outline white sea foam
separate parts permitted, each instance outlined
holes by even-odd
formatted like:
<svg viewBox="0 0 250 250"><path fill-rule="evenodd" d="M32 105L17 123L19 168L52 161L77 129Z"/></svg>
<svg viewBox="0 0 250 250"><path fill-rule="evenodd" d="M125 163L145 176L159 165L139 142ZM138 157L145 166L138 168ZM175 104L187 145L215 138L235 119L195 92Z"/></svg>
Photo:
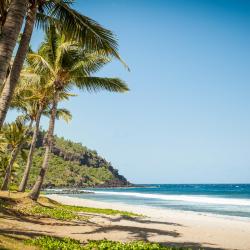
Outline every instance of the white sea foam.
<svg viewBox="0 0 250 250"><path fill-rule="evenodd" d="M153 194L138 193L128 192L124 192L98 191L94 191L94 193L99 194L113 195L124 196L132 196L142 198L157 199L169 201L181 201L195 203L213 204L222 205L227 205L246 206L250 206L250 199L246 199L226 198L221 198L204 196L186 195L173 195Z"/></svg>

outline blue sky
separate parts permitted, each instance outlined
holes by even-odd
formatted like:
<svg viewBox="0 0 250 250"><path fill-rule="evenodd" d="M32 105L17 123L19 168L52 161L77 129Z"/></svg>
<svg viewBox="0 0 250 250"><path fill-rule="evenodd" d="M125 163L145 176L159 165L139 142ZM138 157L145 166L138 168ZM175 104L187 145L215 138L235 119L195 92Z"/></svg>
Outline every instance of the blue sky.
<svg viewBox="0 0 250 250"><path fill-rule="evenodd" d="M73 113L74 119L69 125L62 122L56 123L56 133L60 136L80 142L97 151L108 160L133 183L250 183L250 177L250 24L250 1L246 0L142 0L77 0L75 6L80 11L115 32L119 40L121 55L131 68L131 72L127 72L119 63L115 62L104 68L98 75L105 76L119 76L129 84L131 91L127 94L111 94L102 92L95 94L79 93L79 96L64 104ZM43 37L40 30L33 37L32 46L37 47ZM43 120L43 127L47 128L47 121Z"/></svg>

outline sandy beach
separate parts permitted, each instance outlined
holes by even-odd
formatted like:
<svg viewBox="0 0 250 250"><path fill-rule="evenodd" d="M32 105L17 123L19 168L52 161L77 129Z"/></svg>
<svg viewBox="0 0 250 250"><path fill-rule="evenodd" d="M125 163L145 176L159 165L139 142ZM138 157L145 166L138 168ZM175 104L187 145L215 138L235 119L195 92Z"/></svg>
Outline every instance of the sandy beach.
<svg viewBox="0 0 250 250"><path fill-rule="evenodd" d="M159 209L142 206L127 205L116 203L102 202L90 200L57 195L48 195L47 197L67 205L75 205L88 207L109 208L133 212L145 215L145 217L136 219L125 218L120 216L95 216L91 219L94 224L79 228L74 231L67 231L68 236L81 240L92 239L102 239L104 238L112 240L128 241L135 240L145 240L158 242L164 244L179 246L188 246L194 248L219 249L239 249L250 250L250 219L241 219L236 217L218 216L210 214L201 214L190 212L179 211Z"/></svg>
<svg viewBox="0 0 250 250"><path fill-rule="evenodd" d="M19 240L34 238L41 236L67 237L79 240L83 243L87 243L88 240L99 240L106 239L115 241L128 242L138 240L156 242L166 246L185 247L189 247L192 249L233 249L250 250L250 220L238 217L220 216L209 214L201 214L193 212L188 212L154 208L144 206L128 205L119 203L103 202L52 194L42 198L38 203L41 208L53 204L53 200L66 205L74 205L86 207L102 208L119 210L131 212L143 215L135 217L120 214L110 215L102 213L98 214L85 211L78 213L87 219L81 220L77 219L71 220L60 220L53 217L34 215L21 215L13 210L2 209L0 216L0 246L8 246L8 240L12 239ZM33 206L30 200L24 195L22 203L19 194L12 194L12 199L19 197L20 206L28 207ZM23 245L22 244L14 249L23 249ZM7 197L7 194L2 193L3 197ZM8 249L13 249L11 245ZM5 243L1 242L3 239Z"/></svg>

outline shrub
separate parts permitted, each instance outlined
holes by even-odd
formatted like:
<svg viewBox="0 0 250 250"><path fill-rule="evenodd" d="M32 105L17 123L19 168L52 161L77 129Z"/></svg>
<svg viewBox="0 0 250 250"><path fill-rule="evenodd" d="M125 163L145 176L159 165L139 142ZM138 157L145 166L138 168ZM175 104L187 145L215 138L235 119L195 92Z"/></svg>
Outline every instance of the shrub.
<svg viewBox="0 0 250 250"><path fill-rule="evenodd" d="M43 250L187 250L189 249L162 246L157 243L152 243L140 241L135 241L127 243L118 242L106 240L90 241L85 245L81 245L80 241L75 240L67 238L61 239L47 236L43 236L32 240L27 240L26 243L40 247Z"/></svg>
<svg viewBox="0 0 250 250"><path fill-rule="evenodd" d="M43 250L83 250L83 248L80 243L79 241L73 239L67 238L63 238L61 239L48 236L44 236L34 239L28 240L27 239L26 244L33 245L40 247Z"/></svg>

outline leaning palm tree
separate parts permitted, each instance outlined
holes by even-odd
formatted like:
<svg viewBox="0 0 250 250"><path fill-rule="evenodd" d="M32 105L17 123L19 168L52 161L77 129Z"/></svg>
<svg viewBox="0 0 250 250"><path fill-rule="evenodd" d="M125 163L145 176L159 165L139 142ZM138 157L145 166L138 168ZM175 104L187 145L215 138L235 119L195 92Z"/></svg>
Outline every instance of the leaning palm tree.
<svg viewBox="0 0 250 250"><path fill-rule="evenodd" d="M120 59L117 50L117 43L112 32L104 28L90 18L82 15L73 9L71 8L72 0L50 0L46 1L42 0L34 0L30 2L23 34L11 69L2 91L0 101L0 129L1 129L7 113L16 85L17 85L21 70L28 50L31 37L36 20L38 25L46 29L49 23L53 23L62 32L66 34L69 39L74 39L82 43L87 49L102 49L106 54L110 54ZM2 84L4 79L0 77L0 85ZM0 65L1 63L1 57L0 59ZM7 67L5 71L6 73Z"/></svg>
<svg viewBox="0 0 250 250"><path fill-rule="evenodd" d="M8 12L8 14L4 13L5 11L6 6L9 2L5 0L1 0L2 4L1 5L2 10L3 8L2 14L4 19L4 23L1 29L0 44L0 84L1 86L4 81L6 76L6 74L12 55L14 49L18 38L28 6L28 0L12 0L9 7Z"/></svg>
<svg viewBox="0 0 250 250"><path fill-rule="evenodd" d="M48 165L49 157L53 143L55 120L59 99L60 93L68 90L73 87L77 87L81 90L94 91L102 90L102 89L113 92L125 92L129 90L126 84L121 80L117 78L105 78L93 76L91 75L98 71L101 67L109 62L112 58L107 56L103 50L95 51L91 51L87 50L78 43L74 41L67 40L65 36L60 34L54 26L51 26L46 34L45 42L42 44L37 53L32 53L28 55L28 60L34 69L38 74L47 75L47 79L51 80L47 83L53 87L53 95L50 119L45 144L45 153L43 163L38 178L29 195L32 199L36 200L38 199Z"/></svg>

